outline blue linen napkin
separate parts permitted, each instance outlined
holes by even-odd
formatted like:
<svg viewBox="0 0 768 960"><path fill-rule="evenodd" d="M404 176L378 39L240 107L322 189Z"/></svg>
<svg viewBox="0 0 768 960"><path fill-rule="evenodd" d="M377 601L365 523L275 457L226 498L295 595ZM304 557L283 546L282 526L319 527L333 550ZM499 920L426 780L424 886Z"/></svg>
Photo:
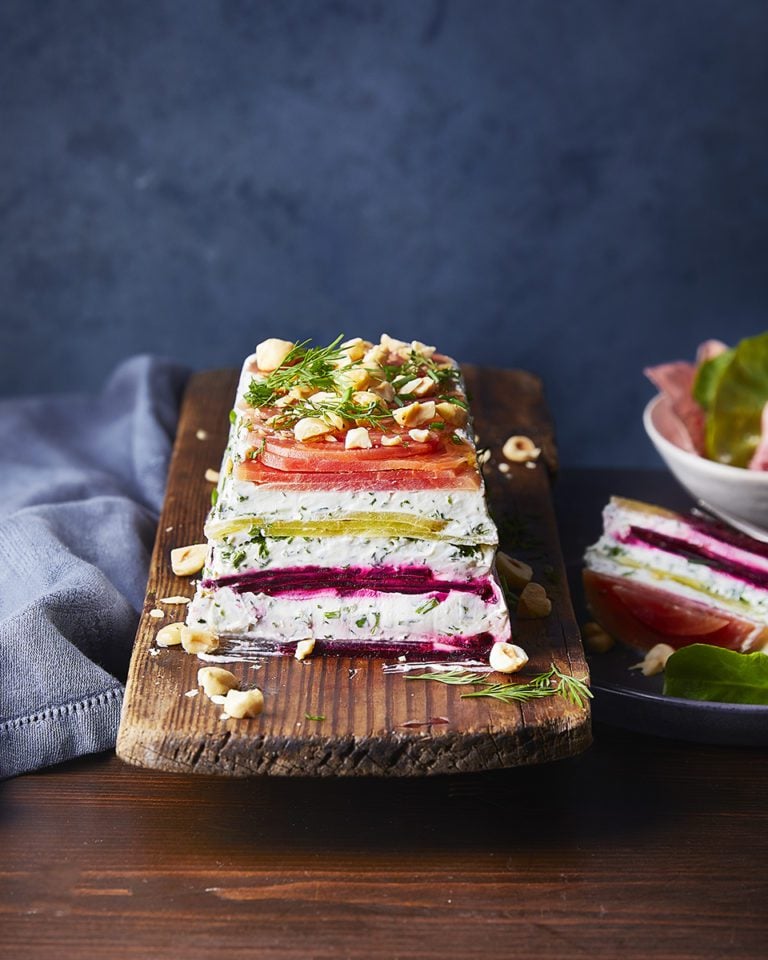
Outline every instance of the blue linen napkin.
<svg viewBox="0 0 768 960"><path fill-rule="evenodd" d="M7 777L114 746L126 672L145 589L157 518L161 505L186 370L168 361L141 355L121 364L97 396L78 394L0 400L0 750L0 777Z"/></svg>

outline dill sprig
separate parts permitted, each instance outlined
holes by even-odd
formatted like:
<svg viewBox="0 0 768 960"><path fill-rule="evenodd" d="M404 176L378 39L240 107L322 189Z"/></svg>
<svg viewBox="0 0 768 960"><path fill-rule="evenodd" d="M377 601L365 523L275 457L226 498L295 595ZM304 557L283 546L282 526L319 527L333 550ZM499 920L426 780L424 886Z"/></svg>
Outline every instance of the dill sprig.
<svg viewBox="0 0 768 960"><path fill-rule="evenodd" d="M412 349L406 359L401 364L381 365L387 379L391 382L401 377L409 379L426 376L433 380L439 387L448 387L460 381L460 371L452 365L441 365L417 350Z"/></svg>
<svg viewBox="0 0 768 960"><path fill-rule="evenodd" d="M317 391L330 391L335 389L337 376L339 371L335 365L345 356L338 348L343 339L343 335L339 335L332 343L324 347L309 347L309 340L295 345L278 368L268 374L264 380L253 379L245 395L246 402L255 407L265 407L272 406L278 398L286 393L293 387L305 387Z"/></svg>
<svg viewBox="0 0 768 960"><path fill-rule="evenodd" d="M344 421L375 427L392 418L392 413L382 400L359 403L353 399L353 390L348 388L334 400L327 399L313 402L298 400L271 418L271 425L278 429L286 429L292 427L301 419L306 417L325 418L341 417Z"/></svg>
<svg viewBox="0 0 768 960"><path fill-rule="evenodd" d="M558 695L577 706L584 707L593 694L584 682L570 675L562 673L553 662L549 670L522 684L490 682L485 675L469 671L456 670L443 673L434 673L412 674L405 676L407 680L419 679L430 680L453 685L473 685L479 688L461 695L461 699L476 698L492 698L505 703L522 702Z"/></svg>

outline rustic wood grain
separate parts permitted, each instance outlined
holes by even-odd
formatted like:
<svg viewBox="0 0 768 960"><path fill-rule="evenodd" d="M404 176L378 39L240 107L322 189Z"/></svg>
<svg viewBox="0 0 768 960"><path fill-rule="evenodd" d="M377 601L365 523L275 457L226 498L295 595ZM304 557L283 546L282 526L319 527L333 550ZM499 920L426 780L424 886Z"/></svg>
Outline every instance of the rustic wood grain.
<svg viewBox="0 0 768 960"><path fill-rule="evenodd" d="M0 958L11 960L209 960L212 956L233 960L418 960L535 958L539 960L763 960L768 937L766 861L768 857L768 756L765 751L684 744L597 728L594 747L575 758L526 768L435 778L262 778L255 780L177 775L128 767L115 758L93 758L0 784Z"/></svg>
<svg viewBox="0 0 768 960"><path fill-rule="evenodd" d="M111 755L92 757L0 783L0 959L5 960L208 960L213 956L232 960L418 960L535 958L539 960L764 960L768 938L768 806L768 751L717 747L632 734L596 724L592 749L556 763L446 777L406 778L236 778L190 776L129 767ZM600 528L600 510L611 493L675 503L675 481L660 472L581 471L560 477L557 486L565 553L576 561Z"/></svg>
<svg viewBox="0 0 768 960"><path fill-rule="evenodd" d="M155 633L164 624L184 617L185 609L161 604L162 597L193 594L192 583L173 576L168 560L171 548L200 541L212 485L204 481L205 470L220 464L236 382L235 371L216 371L194 375L186 392L150 574L145 605L132 658L117 748L119 756L131 763L166 770L247 776L257 774L306 775L418 775L494 769L548 761L578 753L590 744L589 709L556 697L519 704L504 704L489 700L461 700L459 688L383 674L380 659L316 657L302 664L291 658L268 658L258 671L246 662L229 665L244 687L257 685L265 692L265 712L254 720L220 720L221 709L201 695L188 698L184 693L195 688L199 661L176 648L159 650L153 646ZM464 368L481 446L491 450L492 458L485 469L491 505L505 550L530 561L553 600L553 614L544 620L519 621L514 636L532 657L522 677L534 676L554 663L562 670L585 680L588 675L568 592L550 497L550 471L556 468L556 446L539 379L522 372ZM542 458L532 470L516 463L506 475L497 468L505 438L518 432L531 436L542 449ZM153 619L148 612L158 608L168 612L164 619ZM433 718L447 718L449 722L430 723ZM308 721L306 714L326 718Z"/></svg>

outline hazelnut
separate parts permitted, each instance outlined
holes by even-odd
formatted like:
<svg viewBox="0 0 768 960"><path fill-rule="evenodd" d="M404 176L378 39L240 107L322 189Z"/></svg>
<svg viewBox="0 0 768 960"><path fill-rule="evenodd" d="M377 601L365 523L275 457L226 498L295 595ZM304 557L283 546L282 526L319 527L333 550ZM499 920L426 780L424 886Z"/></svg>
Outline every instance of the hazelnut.
<svg viewBox="0 0 768 960"><path fill-rule="evenodd" d="M368 430L363 427L350 429L347 433L345 440L345 449L368 449L372 447L372 442Z"/></svg>
<svg viewBox="0 0 768 960"><path fill-rule="evenodd" d="M171 566L174 574L178 576L188 576L197 573L204 567L208 551L208 544L193 544L171 550Z"/></svg>
<svg viewBox="0 0 768 960"><path fill-rule="evenodd" d="M279 368L295 345L291 342L275 338L270 338L257 345L255 352L257 365L260 371L267 372L271 372Z"/></svg>
<svg viewBox="0 0 768 960"><path fill-rule="evenodd" d="M312 417L307 417L299 420L295 425L293 430L295 439L301 442L310 441L328 433L331 429L328 424L321 419Z"/></svg>
<svg viewBox="0 0 768 960"><path fill-rule="evenodd" d="M529 582L523 589L520 595L517 608L517 615L522 619L537 619L545 617L551 613L552 605L543 586L534 582Z"/></svg>
<svg viewBox="0 0 768 960"><path fill-rule="evenodd" d="M231 689L237 688L239 684L236 677L229 671L225 669L217 667L203 667L198 670L197 677L198 685L202 687L204 692L208 697L219 696L224 696Z"/></svg>
<svg viewBox="0 0 768 960"><path fill-rule="evenodd" d="M508 461L521 463L536 460L539 456L541 451L528 436L514 435L509 437L503 446L502 453Z"/></svg>
<svg viewBox="0 0 768 960"><path fill-rule="evenodd" d="M503 642L495 642L490 652L489 663L494 671L502 673L515 673L528 663L529 658L526 652L520 647L514 644Z"/></svg>

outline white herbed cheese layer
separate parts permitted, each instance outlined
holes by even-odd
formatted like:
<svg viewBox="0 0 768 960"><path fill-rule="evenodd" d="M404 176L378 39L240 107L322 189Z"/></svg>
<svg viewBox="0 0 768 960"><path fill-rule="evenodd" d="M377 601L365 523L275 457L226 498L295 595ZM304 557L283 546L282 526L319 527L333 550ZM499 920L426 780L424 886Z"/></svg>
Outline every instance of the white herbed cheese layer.
<svg viewBox="0 0 768 960"><path fill-rule="evenodd" d="M471 579L490 575L496 549L490 545L463 545L441 540L418 540L402 537L380 537L342 536L318 538L293 537L279 538L252 536L249 530L243 530L213 544L203 576L207 579L260 570L315 566L325 568L350 567L413 566L430 568L438 579Z"/></svg>
<svg viewBox="0 0 768 960"><path fill-rule="evenodd" d="M440 600L432 594L379 594L344 597L321 593L300 598L252 593L237 593L229 588L199 589L188 610L187 622L192 626L204 626L221 636L235 636L270 641L291 642L306 639L391 641L432 637L473 636L489 632L495 640L509 640L510 632L508 613L499 588L495 585L494 601L486 602L477 595L453 590Z"/></svg>
<svg viewBox="0 0 768 960"><path fill-rule="evenodd" d="M488 513L483 490L350 491L336 490L312 490L308 491L278 490L235 479L230 476L221 481L217 503L211 512L206 528L215 536L216 522L254 516L269 522L281 521L306 522L340 520L352 514L407 515L441 522L440 537L447 539L458 538L491 544L497 543L497 533Z"/></svg>

